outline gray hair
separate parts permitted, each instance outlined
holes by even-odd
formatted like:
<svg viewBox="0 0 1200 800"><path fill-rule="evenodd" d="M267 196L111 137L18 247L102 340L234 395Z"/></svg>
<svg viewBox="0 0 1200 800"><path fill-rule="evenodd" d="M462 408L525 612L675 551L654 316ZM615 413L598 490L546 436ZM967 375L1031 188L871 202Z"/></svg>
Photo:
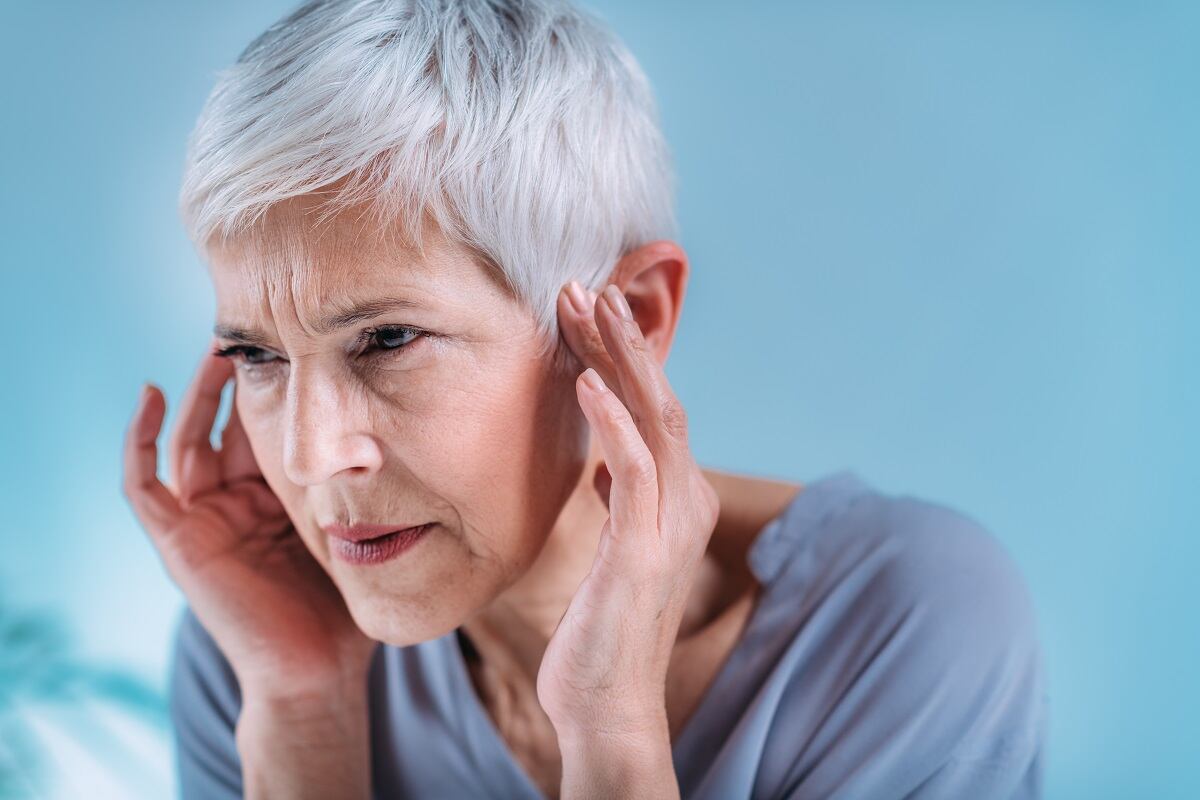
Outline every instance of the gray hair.
<svg viewBox="0 0 1200 800"><path fill-rule="evenodd" d="M588 288L599 288L620 256L648 241L677 237L673 170L650 84L632 55L600 19L564 0L318 0L304 4L253 39L232 66L221 72L189 139L179 209L192 241L204 249L215 234L224 241L250 230L273 203L309 192L329 193L326 216L364 200L382 222L399 222L409 239L420 248L422 219L428 214L442 231L471 249L531 311L547 346L557 337L555 300L560 285L573 278Z"/></svg>

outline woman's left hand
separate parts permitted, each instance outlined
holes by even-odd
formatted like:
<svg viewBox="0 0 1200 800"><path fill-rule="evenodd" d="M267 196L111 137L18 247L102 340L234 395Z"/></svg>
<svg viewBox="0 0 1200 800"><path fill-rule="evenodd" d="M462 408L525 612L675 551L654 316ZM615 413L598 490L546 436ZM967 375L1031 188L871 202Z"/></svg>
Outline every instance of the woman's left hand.
<svg viewBox="0 0 1200 800"><path fill-rule="evenodd" d="M598 297L590 291L582 312L576 310L565 288L557 301L564 338L587 368L576 381L577 397L601 448L608 473L601 466L596 485L610 512L602 529L596 559L562 617L543 657L537 680L538 698L561 738L576 742L625 742L634 747L656 742L670 752L665 705L667 668L690 591L718 517L720 500L689 450L686 414L617 286L611 284Z"/></svg>

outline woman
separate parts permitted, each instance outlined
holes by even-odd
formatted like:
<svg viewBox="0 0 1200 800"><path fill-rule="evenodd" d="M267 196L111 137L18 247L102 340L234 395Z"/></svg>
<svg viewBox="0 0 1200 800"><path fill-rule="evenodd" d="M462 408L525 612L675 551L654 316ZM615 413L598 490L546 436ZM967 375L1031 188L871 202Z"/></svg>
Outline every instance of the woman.
<svg viewBox="0 0 1200 800"><path fill-rule="evenodd" d="M802 485L700 467L689 450L687 418L663 372L684 300L689 260L674 239L672 180L650 89L633 58L598 20L562 2L443 2L311 2L265 31L221 77L192 135L181 203L188 229L206 258L218 302L214 339L180 405L169 445L170 486L157 479L157 441L167 404L157 387L145 386L125 443L125 492L187 602L175 645L171 692L182 797L728 797L1034 797L1039 791L1045 699L1034 621L1023 579L989 533L963 514L916 498L884 495L847 470ZM234 401L217 450L209 443L222 391L233 377Z"/></svg>

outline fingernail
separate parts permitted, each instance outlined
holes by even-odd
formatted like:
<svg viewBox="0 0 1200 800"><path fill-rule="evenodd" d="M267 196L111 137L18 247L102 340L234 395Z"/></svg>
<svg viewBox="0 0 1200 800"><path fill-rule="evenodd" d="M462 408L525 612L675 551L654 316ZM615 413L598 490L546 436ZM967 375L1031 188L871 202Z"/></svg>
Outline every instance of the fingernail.
<svg viewBox="0 0 1200 800"><path fill-rule="evenodd" d="M580 285L577 281L573 280L568 283L567 288L568 297L574 310L581 315L586 315L589 307L587 303L586 297Z"/></svg>
<svg viewBox="0 0 1200 800"><path fill-rule="evenodd" d="M621 318L627 320L632 320L632 315L629 306L623 294L615 284L610 284L604 288L605 299L608 303L610 308Z"/></svg>
<svg viewBox="0 0 1200 800"><path fill-rule="evenodd" d="M594 368L589 367L584 372L582 377L585 383L594 391L599 393L605 391L605 387L602 380Z"/></svg>

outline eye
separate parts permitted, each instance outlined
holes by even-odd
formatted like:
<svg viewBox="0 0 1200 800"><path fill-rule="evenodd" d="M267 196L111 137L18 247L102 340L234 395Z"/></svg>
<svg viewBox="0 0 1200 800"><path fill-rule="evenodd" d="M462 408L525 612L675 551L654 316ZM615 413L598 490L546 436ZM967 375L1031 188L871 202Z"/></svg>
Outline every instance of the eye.
<svg viewBox="0 0 1200 800"><path fill-rule="evenodd" d="M388 326L377 328L370 328L363 331L358 338L360 344L369 345L365 354L388 354L408 348L418 339L432 335L424 331L406 326ZM246 345L235 345L213 351L215 355L232 358L246 369L252 371L259 367L279 361L275 355L258 347Z"/></svg>
<svg viewBox="0 0 1200 800"><path fill-rule="evenodd" d="M272 354L260 348L244 345L237 345L218 349L213 353L218 356L232 358L236 361L241 361L247 364L255 366L268 363L275 358ZM263 356L270 356L271 358L259 360Z"/></svg>
<svg viewBox="0 0 1200 800"><path fill-rule="evenodd" d="M422 336L427 335L422 331L407 326L393 326L365 330L359 340L374 343L379 343L378 350L385 351L392 351L402 349L410 345Z"/></svg>

